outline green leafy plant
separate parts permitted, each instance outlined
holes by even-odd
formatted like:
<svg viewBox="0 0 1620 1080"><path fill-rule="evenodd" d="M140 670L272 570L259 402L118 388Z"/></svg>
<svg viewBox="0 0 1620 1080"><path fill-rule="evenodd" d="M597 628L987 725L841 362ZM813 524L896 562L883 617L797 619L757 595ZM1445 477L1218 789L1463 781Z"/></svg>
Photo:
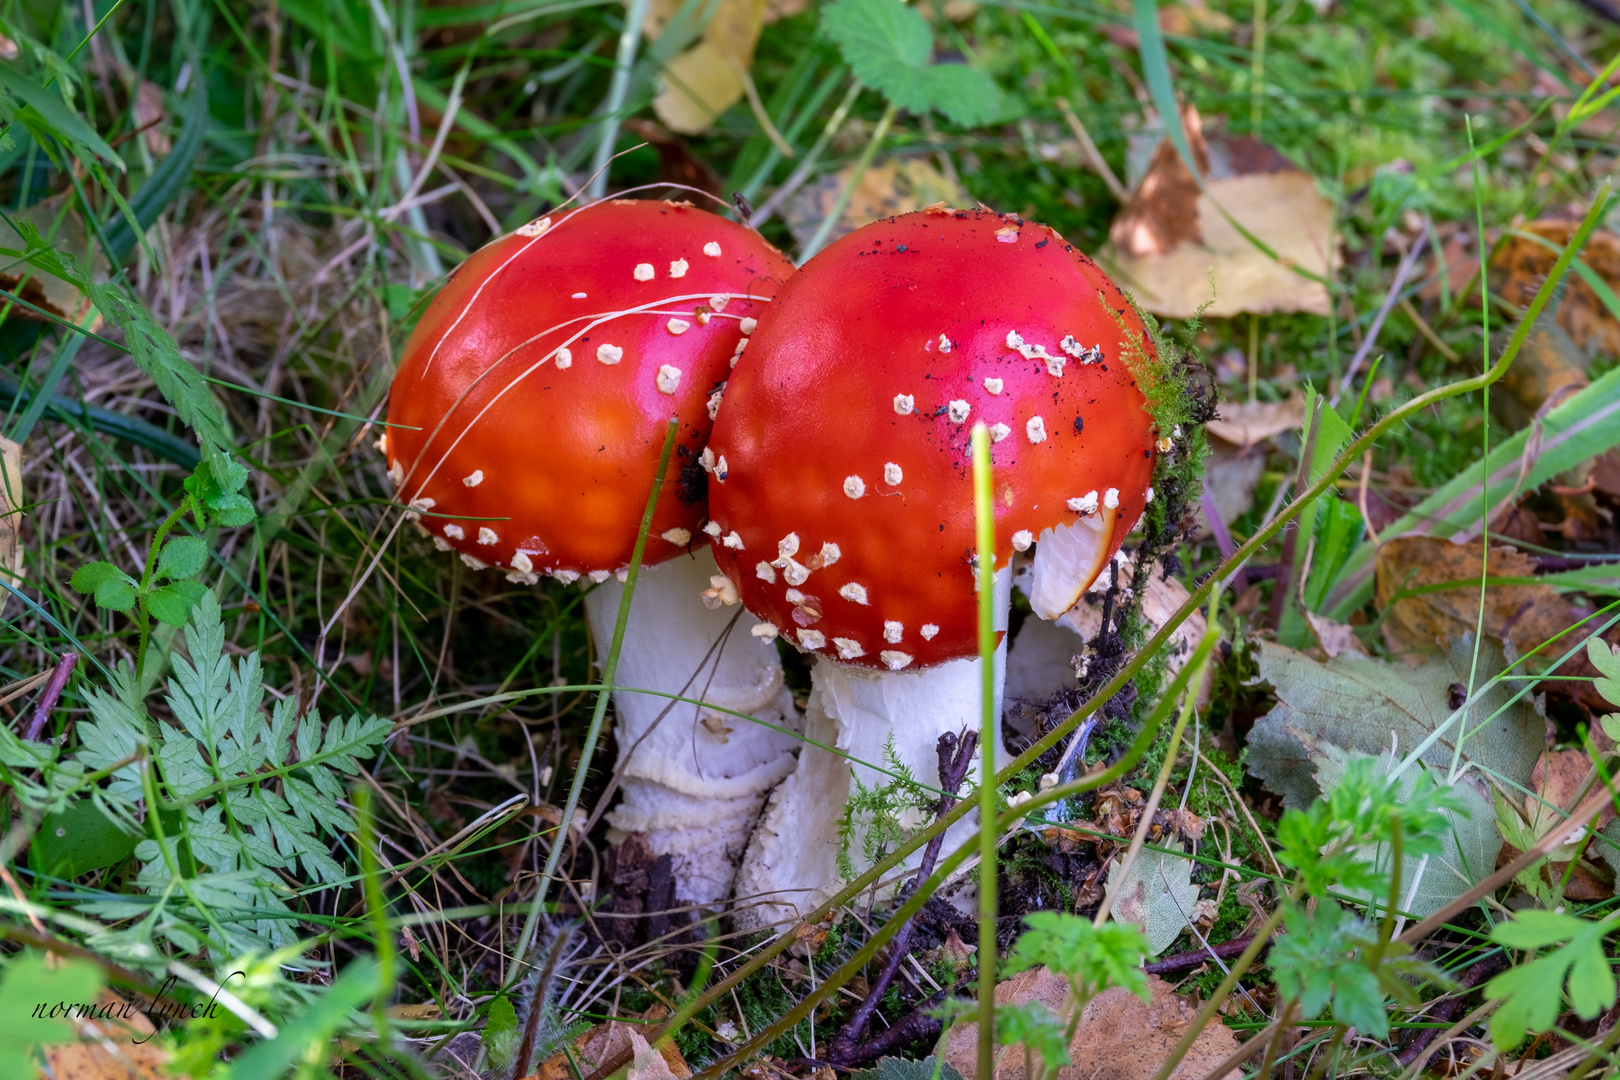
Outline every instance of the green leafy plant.
<svg viewBox="0 0 1620 1080"><path fill-rule="evenodd" d="M850 851L858 844L865 862L870 865L927 819L935 797L916 781L909 767L898 758L892 734L884 746L885 765L891 776L888 780L867 787L853 768L850 773L854 791L845 805L839 824L840 849L836 860L840 874L847 879L854 877L856 872Z"/></svg>
<svg viewBox="0 0 1620 1080"><path fill-rule="evenodd" d="M1279 899L1287 932L1274 946L1268 960L1279 990L1309 1020L1329 1008L1335 1021L1381 1039L1390 1030L1385 996L1412 1007L1419 1003L1414 981L1438 975L1430 966L1406 958L1409 948L1393 939L1393 915L1399 904L1403 857L1440 854L1447 813L1461 808L1455 795L1421 771L1408 784L1379 771L1375 759L1359 756L1345 762L1343 776L1326 796L1303 810L1287 810L1279 822L1277 860L1296 871L1296 888ZM1382 925L1374 926L1346 910L1334 897L1348 892L1387 897ZM1386 863L1377 854L1387 844L1393 860Z"/></svg>
<svg viewBox="0 0 1620 1080"><path fill-rule="evenodd" d="M1529 1032L1540 1033L1552 1028L1565 1003L1582 1019L1592 1019L1614 1004L1617 990L1609 952L1603 943L1606 936L1620 929L1620 911L1596 921L1557 911L1524 910L1492 928L1491 940L1508 948L1534 952L1544 949L1551 950L1528 962L1516 964L1486 984L1485 998L1502 1002L1490 1020L1491 1039L1504 1051L1517 1047Z"/></svg>
<svg viewBox="0 0 1620 1080"><path fill-rule="evenodd" d="M934 109L959 124L970 126L992 122L1003 112L1002 97L994 81L983 71L957 64L933 63L933 33L922 13L898 0L837 0L821 10L821 30L836 43L858 79L883 94L893 105L920 115Z"/></svg>
<svg viewBox="0 0 1620 1080"><path fill-rule="evenodd" d="M1071 1063L1069 1049L1087 1003L1109 988L1122 987L1148 1003L1151 998L1147 977L1141 966L1148 952L1147 938L1132 924L1108 921L1099 927L1088 919L1062 912L1042 911L1025 916L1027 931L1017 940L1001 969L1008 976L1042 966L1064 978L1070 986L1059 1016L1037 1000L996 1008L996 1041L1006 1047L1025 1046L1026 1077L1054 1077L1058 1069ZM1042 1068L1032 1072L1032 1055L1040 1055Z"/></svg>
<svg viewBox="0 0 1620 1080"><path fill-rule="evenodd" d="M237 662L227 657L220 610L211 592L202 590L184 632L190 659L176 657L165 700L175 722L158 722L146 710L129 667L115 671L110 688L86 691L90 718L78 724L79 748L59 763L47 744L28 743L0 727L0 772L13 782L21 769L41 769L43 781L16 784L24 805L39 812L60 812L85 793L130 832L146 835L135 847L137 896L85 901L81 909L107 918L136 920L130 928L107 932L100 944L109 952L148 963L157 956L153 943L160 937L189 952L205 949L225 957L294 942L297 916L287 902L295 892L288 880L298 873L321 888L343 883L347 873L328 851L331 841L353 831L356 823L342 807L346 783L375 752L392 728L386 719L356 715L324 725L316 709L299 717L297 698L283 698L265 713L261 661L256 651Z"/></svg>
<svg viewBox="0 0 1620 1080"><path fill-rule="evenodd" d="M191 610L207 591L207 587L195 579L207 564L208 550L204 541L195 537L177 537L160 546L164 533L176 519L172 516L160 529L139 579L132 577L110 562L98 561L82 565L70 578L70 586L78 592L91 596L100 609L127 613L133 609L141 633L137 654L137 670L142 667L153 620L175 627L184 626Z"/></svg>

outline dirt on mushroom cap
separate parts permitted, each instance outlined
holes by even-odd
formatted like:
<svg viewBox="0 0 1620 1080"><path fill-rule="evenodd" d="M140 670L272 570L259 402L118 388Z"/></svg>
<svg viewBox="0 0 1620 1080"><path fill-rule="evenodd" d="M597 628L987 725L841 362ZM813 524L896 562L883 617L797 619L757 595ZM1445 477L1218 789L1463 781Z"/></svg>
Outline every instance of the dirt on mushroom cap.
<svg viewBox="0 0 1620 1080"><path fill-rule="evenodd" d="M1053 230L1008 215L937 208L873 223L835 243L800 270L766 312L728 388L710 447L726 471L710 478L711 517L734 544L716 547L716 557L749 606L799 645L847 662L880 669L930 665L975 653L970 431L980 419L992 428L999 566L1012 553L1014 534L1068 524L1100 506L1117 510L1113 549L1147 504L1157 435L1129 359L1154 355L1154 342L1127 300L1098 268Z"/></svg>
<svg viewBox="0 0 1620 1080"><path fill-rule="evenodd" d="M478 563L507 567L514 576L615 570L627 564L671 415L680 420L677 448L649 539L646 562L660 562L685 549L681 534L701 541L702 487L689 481L711 425L709 399L727 377L747 320L756 316L780 286L793 265L755 232L685 203L649 200L610 200L540 218L473 254L428 307L406 347L390 398L389 428L386 449L401 500L428 511L423 523L439 543Z"/></svg>

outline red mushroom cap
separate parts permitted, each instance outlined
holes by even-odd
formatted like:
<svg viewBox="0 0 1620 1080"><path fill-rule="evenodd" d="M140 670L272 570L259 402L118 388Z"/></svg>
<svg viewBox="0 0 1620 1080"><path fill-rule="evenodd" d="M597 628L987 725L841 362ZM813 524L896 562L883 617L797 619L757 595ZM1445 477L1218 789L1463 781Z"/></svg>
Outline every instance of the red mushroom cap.
<svg viewBox="0 0 1620 1080"><path fill-rule="evenodd" d="M656 564L684 550L704 518L704 489L697 459L710 431L715 395L765 303L794 267L755 232L688 204L648 200L610 200L538 220L484 247L465 262L427 308L406 346L391 392L389 423L386 452L401 499L432 514L423 520L440 545L457 549L472 566L505 565L516 580L533 581L539 572L599 574L628 565L670 417L679 417L679 442L655 516L644 561Z"/></svg>
<svg viewBox="0 0 1620 1080"><path fill-rule="evenodd" d="M1114 553L1150 498L1155 432L1128 358L1154 355L1152 339L1126 298L1092 262L1048 228L986 211L951 211L938 207L869 224L835 243L804 266L771 304L728 386L710 446L728 467L710 478L710 516L722 532L738 534L741 546L715 545L715 556L749 608L799 645L845 662L880 669L931 665L977 652L970 430L979 420L991 427L999 565L1046 529L1087 519L1107 530L1081 592Z"/></svg>

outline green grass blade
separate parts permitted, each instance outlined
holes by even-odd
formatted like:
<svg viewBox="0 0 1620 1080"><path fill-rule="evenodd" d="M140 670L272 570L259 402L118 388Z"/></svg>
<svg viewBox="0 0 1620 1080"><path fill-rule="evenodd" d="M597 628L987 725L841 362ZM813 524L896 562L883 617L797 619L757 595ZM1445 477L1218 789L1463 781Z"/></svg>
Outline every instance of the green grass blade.
<svg viewBox="0 0 1620 1080"><path fill-rule="evenodd" d="M1547 415L1539 424L1522 430L1495 448L1486 460L1475 464L1380 532L1385 541L1403 535L1426 534L1461 540L1472 539L1486 513L1509 494L1529 492L1562 472L1620 444L1620 369L1614 369ZM1359 546L1346 562L1344 572L1328 601L1329 616L1341 622L1371 597L1375 545L1369 541ZM1537 445L1526 451L1533 437Z"/></svg>

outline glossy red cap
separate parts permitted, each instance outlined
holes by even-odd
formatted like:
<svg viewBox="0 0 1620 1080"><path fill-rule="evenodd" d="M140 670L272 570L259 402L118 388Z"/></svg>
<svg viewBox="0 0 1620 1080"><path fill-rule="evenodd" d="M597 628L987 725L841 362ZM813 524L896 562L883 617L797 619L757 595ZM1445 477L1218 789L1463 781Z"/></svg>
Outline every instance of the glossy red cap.
<svg viewBox="0 0 1620 1080"><path fill-rule="evenodd" d="M483 248L466 261L427 308L406 347L392 387L389 414L390 428L385 447L400 499L425 512L422 521L439 544L458 550L471 565L506 567L513 579L532 582L539 573L600 575L628 566L670 417L679 417L679 439L653 524L644 561L658 563L688 548L704 518L704 477L697 460L712 427L712 397L725 380L748 329L770 298L793 270L792 264L755 232L688 204L649 200L607 200L538 220Z"/></svg>
<svg viewBox="0 0 1620 1080"><path fill-rule="evenodd" d="M987 211L950 211L940 207L873 223L839 240L800 269L769 307L727 388L710 445L719 469L710 478L710 513L721 534L737 540L714 545L717 559L748 607L800 646L851 664L896 671L976 654L970 431L977 421L992 428L998 566L1049 528L1091 518L1106 531L1085 584L1101 571L1149 500L1156 434L1132 369L1155 348L1131 305L1098 267L1049 228Z"/></svg>

